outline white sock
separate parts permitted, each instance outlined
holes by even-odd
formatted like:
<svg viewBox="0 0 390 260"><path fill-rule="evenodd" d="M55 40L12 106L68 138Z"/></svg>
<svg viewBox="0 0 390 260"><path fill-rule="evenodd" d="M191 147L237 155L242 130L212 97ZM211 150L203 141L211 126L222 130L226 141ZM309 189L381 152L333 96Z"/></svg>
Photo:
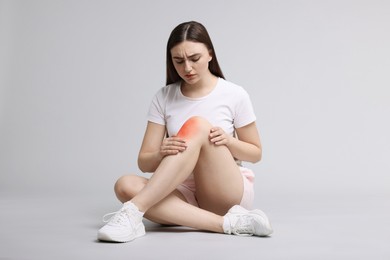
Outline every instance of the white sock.
<svg viewBox="0 0 390 260"><path fill-rule="evenodd" d="M225 234L231 234L231 225L230 221L228 217L224 216L223 219L224 219L223 226L223 230Z"/></svg>
<svg viewBox="0 0 390 260"><path fill-rule="evenodd" d="M130 201L128 201L124 203L124 207L125 206L131 209L135 212L141 217L143 217L144 213L145 212L141 212L135 204Z"/></svg>

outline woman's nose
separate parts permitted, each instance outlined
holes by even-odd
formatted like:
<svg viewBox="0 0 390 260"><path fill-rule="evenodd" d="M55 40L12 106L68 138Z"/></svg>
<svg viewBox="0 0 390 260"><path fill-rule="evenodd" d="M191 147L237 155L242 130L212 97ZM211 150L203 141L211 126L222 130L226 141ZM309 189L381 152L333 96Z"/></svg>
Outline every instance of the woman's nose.
<svg viewBox="0 0 390 260"><path fill-rule="evenodd" d="M189 63L191 62L186 61L185 64L185 72L187 73L191 72L192 68L191 64Z"/></svg>

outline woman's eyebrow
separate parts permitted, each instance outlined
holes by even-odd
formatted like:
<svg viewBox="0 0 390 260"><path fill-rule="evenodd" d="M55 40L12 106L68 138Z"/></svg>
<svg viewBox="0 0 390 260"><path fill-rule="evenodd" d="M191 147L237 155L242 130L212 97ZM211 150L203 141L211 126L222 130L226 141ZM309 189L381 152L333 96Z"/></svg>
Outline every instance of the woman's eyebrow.
<svg viewBox="0 0 390 260"><path fill-rule="evenodd" d="M193 55L188 56L188 58L194 58L194 57L202 54L198 53L194 53L196 54L191 54ZM174 59L185 59L183 57L179 56L173 56Z"/></svg>

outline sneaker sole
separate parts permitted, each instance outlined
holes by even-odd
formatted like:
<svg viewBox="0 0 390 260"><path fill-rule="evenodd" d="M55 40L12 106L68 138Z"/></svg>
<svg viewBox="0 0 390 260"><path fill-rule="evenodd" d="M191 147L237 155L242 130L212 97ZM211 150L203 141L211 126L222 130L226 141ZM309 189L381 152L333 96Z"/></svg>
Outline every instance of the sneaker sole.
<svg viewBox="0 0 390 260"><path fill-rule="evenodd" d="M98 240L103 241L113 242L117 242L122 243L129 242L137 238L141 237L145 235L145 229L143 225L139 225L139 226L136 231L135 234L133 234L122 236L114 236L107 234L103 232L98 232Z"/></svg>

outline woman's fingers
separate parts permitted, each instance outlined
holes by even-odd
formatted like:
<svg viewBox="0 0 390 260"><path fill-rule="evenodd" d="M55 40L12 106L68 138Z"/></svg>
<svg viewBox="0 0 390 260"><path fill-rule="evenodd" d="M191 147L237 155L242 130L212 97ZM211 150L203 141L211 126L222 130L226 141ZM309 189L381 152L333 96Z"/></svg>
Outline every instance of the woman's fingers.
<svg viewBox="0 0 390 260"><path fill-rule="evenodd" d="M164 156L168 155L172 155L176 154L185 150L187 146L186 141L178 137L169 137L164 139L162 145L160 149L160 153Z"/></svg>
<svg viewBox="0 0 390 260"><path fill-rule="evenodd" d="M212 128L211 128L209 137L211 142L215 144L216 145L226 145L228 142L228 137L222 128L218 127L214 127Z"/></svg>

